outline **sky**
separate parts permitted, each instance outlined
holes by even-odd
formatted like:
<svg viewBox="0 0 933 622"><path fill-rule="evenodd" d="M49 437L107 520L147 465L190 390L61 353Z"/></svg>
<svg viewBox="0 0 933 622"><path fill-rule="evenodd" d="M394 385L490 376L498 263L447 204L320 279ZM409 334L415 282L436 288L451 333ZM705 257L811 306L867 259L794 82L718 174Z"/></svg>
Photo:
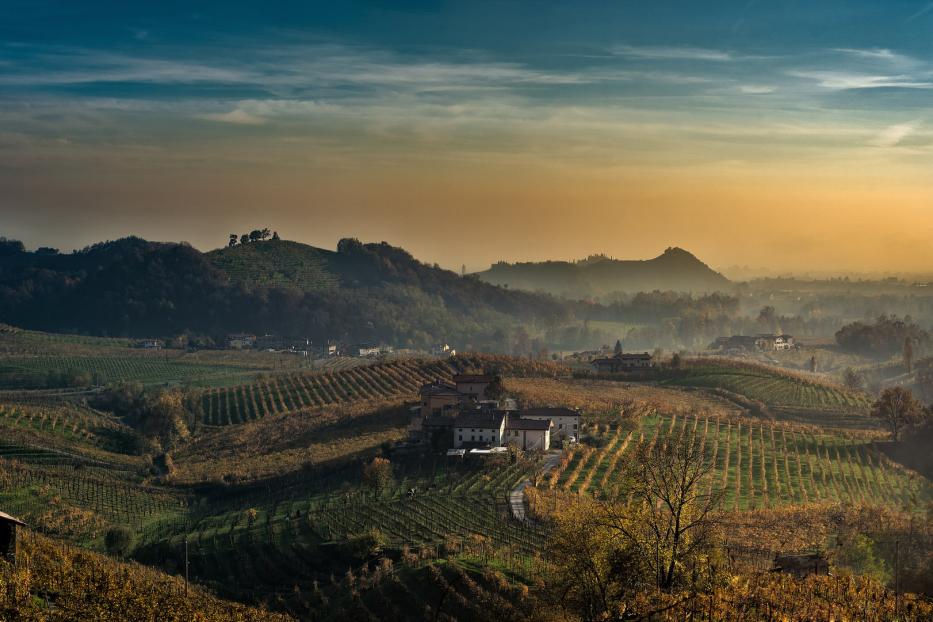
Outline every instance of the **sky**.
<svg viewBox="0 0 933 622"><path fill-rule="evenodd" d="M0 235L67 250L132 234L155 240L186 241L204 250L224 245L230 233L268 226L287 238L333 249L341 236L401 245L424 261L479 270L493 262L580 258L597 252L620 258L647 258L679 245L716 267L740 265L792 271L933 272L933 2L926 0L720 1L435 2L430 0L310 2L63 2L0 0Z"/></svg>

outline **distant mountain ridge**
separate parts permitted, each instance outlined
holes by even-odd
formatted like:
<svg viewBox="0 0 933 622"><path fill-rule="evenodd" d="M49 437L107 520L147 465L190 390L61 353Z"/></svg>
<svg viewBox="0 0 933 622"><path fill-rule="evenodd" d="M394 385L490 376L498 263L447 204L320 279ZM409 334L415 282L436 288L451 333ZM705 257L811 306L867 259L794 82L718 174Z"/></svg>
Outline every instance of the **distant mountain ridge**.
<svg viewBox="0 0 933 622"><path fill-rule="evenodd" d="M733 285L726 277L712 269L688 251L672 246L656 258L644 260L619 260L597 255L576 262L558 261L514 263L501 262L493 265L490 269L476 274L483 281L513 289L547 292L551 294L576 298L598 296L616 292L667 291L692 292L730 291Z"/></svg>

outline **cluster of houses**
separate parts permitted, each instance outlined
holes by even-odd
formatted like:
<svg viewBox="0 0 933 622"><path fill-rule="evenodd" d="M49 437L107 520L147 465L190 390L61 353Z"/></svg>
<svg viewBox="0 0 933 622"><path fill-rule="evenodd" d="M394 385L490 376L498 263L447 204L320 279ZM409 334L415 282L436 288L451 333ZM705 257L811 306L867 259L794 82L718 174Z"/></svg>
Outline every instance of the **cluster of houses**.
<svg viewBox="0 0 933 622"><path fill-rule="evenodd" d="M429 443L455 449L493 449L511 445L527 451L550 449L553 440L576 440L580 424L580 412L566 408L537 408L519 409L513 399L491 400L486 391L497 379L489 374L458 374L453 376L452 382L437 380L420 387L420 404L412 409L412 420L409 430L412 441Z"/></svg>
<svg viewBox="0 0 933 622"><path fill-rule="evenodd" d="M727 337L720 337L710 344L709 349L718 350L724 353L739 353L785 351L797 348L794 337L787 334L759 334L754 336L740 335L734 335Z"/></svg>

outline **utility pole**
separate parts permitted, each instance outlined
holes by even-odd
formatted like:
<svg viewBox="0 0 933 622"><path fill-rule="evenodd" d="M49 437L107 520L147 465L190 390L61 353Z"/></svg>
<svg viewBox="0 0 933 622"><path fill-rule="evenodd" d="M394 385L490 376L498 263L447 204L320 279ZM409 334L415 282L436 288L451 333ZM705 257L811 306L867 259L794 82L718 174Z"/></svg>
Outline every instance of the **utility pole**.
<svg viewBox="0 0 933 622"><path fill-rule="evenodd" d="M184 542L185 550L185 597L187 598L188 594L189 572L188 549L188 539L186 535Z"/></svg>
<svg viewBox="0 0 933 622"><path fill-rule="evenodd" d="M895 541L895 618L899 618L900 600L899 568L900 567L899 552L899 539Z"/></svg>

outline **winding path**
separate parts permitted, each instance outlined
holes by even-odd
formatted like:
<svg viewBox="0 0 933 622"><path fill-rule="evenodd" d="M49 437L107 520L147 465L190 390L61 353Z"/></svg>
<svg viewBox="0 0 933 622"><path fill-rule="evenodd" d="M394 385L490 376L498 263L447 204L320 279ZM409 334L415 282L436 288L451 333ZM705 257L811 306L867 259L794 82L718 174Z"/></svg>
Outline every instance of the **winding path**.
<svg viewBox="0 0 933 622"><path fill-rule="evenodd" d="M525 488L531 484L531 479L525 479L516 486L509 494L509 500L511 511L513 518L519 521L527 521L524 493ZM546 476L550 471L556 467L560 460L561 450L552 450L548 454L544 461L541 470L542 477Z"/></svg>

